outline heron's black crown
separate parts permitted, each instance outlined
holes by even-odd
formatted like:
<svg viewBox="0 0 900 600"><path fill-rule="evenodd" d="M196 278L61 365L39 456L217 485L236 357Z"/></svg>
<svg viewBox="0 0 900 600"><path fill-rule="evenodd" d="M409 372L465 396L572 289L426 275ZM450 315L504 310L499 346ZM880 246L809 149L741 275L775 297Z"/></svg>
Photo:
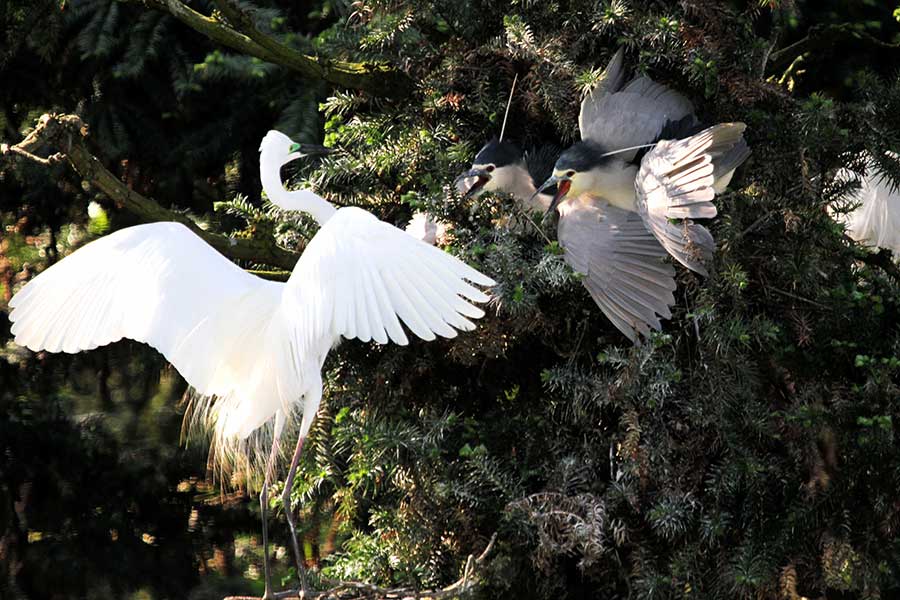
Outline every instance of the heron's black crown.
<svg viewBox="0 0 900 600"><path fill-rule="evenodd" d="M615 155L609 156L603 156L606 150L597 144L584 141L576 143L564 151L558 158L554 167L556 171L566 171L573 170L577 172L586 172L610 162Z"/></svg>
<svg viewBox="0 0 900 600"><path fill-rule="evenodd" d="M474 160L474 164L481 165L492 164L499 168L505 166L517 163L523 160L523 152L515 145L506 141L499 141L495 136L481 148Z"/></svg>

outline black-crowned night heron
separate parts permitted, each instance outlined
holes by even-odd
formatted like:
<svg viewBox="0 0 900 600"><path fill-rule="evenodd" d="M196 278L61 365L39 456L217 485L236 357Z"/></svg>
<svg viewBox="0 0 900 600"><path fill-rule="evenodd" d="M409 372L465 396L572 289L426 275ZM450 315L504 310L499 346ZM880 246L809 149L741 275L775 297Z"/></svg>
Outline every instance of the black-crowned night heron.
<svg viewBox="0 0 900 600"><path fill-rule="evenodd" d="M513 143L493 138L481 148L474 160L470 170L460 175L456 181L457 189L468 197L477 196L487 191L507 193L515 198L521 209L531 212L546 212L553 197L547 194L536 194L536 187L522 151Z"/></svg>
<svg viewBox="0 0 900 600"><path fill-rule="evenodd" d="M676 286L672 267L660 261L667 253L693 271L706 276L704 262L710 260L716 244L708 231L690 219L715 217L716 209L710 200L727 185L735 170L750 154L742 136L745 126L740 123L719 124L683 139L683 132L695 132L697 127L692 104L680 94L643 76L624 84L623 51L617 51L600 80L582 103L579 124L582 140L564 152L557 161L553 174L537 191L556 185L558 189L549 206L559 212L558 238L569 264L584 277L584 284L604 314L634 343L661 328L660 318L670 318ZM636 164L637 147L657 142Z"/></svg>

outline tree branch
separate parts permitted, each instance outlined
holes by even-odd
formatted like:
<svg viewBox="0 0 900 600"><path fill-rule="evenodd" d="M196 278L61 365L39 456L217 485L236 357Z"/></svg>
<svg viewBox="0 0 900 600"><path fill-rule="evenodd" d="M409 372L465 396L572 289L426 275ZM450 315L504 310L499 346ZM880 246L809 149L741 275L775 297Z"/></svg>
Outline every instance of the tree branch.
<svg viewBox="0 0 900 600"><path fill-rule="evenodd" d="M461 578L447 587L436 590L417 590L413 588L385 588L371 584L356 582L330 582L333 587L323 591L309 591L304 594L299 590L288 590L272 594L275 600L299 599L304 600L360 600L364 599L397 600L433 600L463 596L475 586L472 581L476 568L483 565L493 548L497 537L495 532L477 559L472 553L468 557ZM248 596L230 596L223 600L262 600L261 598Z"/></svg>
<svg viewBox="0 0 900 600"><path fill-rule="evenodd" d="M865 42L872 46L882 49L900 50L900 45L884 42L867 33L859 31L850 22L840 24L816 25L810 28L806 37L780 50L773 52L769 55L769 69L773 72L786 67L798 57L809 52L830 47L837 42L851 39Z"/></svg>
<svg viewBox="0 0 900 600"><path fill-rule="evenodd" d="M294 269L298 256L276 245L273 239L253 239L235 238L203 230L186 215L165 208L129 188L104 166L101 161L90 153L85 144L88 133L87 128L78 116L45 114L39 120L34 130L19 143L12 146L4 144L0 148L0 156L14 155L46 167L66 159L87 182L96 187L120 206L146 221L175 221L183 224L225 256L234 259L263 263L289 270ZM32 153L45 145L62 151L46 160Z"/></svg>
<svg viewBox="0 0 900 600"><path fill-rule="evenodd" d="M407 95L412 89L412 82L405 74L385 64L379 63L358 63L308 56L262 32L255 25L252 17L234 3L216 0L216 4L231 26L194 10L179 0L117 0L126 3L140 3L153 8L167 12L182 22L216 42L268 62L286 67L312 79L319 79L338 86L361 90L377 96L400 97Z"/></svg>
<svg viewBox="0 0 900 600"><path fill-rule="evenodd" d="M862 251L856 258L867 265L879 268L887 275L896 282L900 283L900 269L894 261L893 253L889 250L881 247L877 252Z"/></svg>

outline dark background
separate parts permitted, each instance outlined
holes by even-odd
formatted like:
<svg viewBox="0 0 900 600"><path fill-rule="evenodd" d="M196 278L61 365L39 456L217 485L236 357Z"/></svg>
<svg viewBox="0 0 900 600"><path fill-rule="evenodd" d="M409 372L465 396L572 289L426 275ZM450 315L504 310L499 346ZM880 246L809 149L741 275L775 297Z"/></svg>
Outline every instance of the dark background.
<svg viewBox="0 0 900 600"><path fill-rule="evenodd" d="M261 31L302 53L386 65L407 81L391 93L336 85L220 46L151 3L104 0L7 0L0 5L0 142L17 144L44 112L77 113L91 128L87 146L130 188L224 233L276 241L298 253L310 231L309 222L275 215L260 199L257 145L267 129L278 128L297 140L337 146L342 152L285 171L339 204L359 204L398 225L423 206L456 225L449 246L499 280L496 303L475 334L402 348L346 343L326 363L326 396L296 488L307 562L333 577L427 588L452 583L496 531L498 542L480 577L485 598L888 598L900 588L900 489L898 275L888 256L872 254L849 241L825 210L848 190L832 180L839 166L875 170L900 183L900 166L885 158L867 166L857 157L900 150L900 8L893 2L793 1L405 1L245 2ZM75 356L32 353L11 344L4 303L30 277L92 238L142 220L82 181L64 162L51 168L3 155L0 171L0 593L11 598L208 598L262 590L257 501L245 492L207 481L205 447L179 444L185 382L151 348L127 341ZM753 155L723 197L711 228L721 249L707 281L679 269L678 305L654 343L635 350L603 317L542 238L495 230L490 221L512 205L503 197L464 203L445 188L499 127L513 75L520 75L507 134L525 148L562 147L576 139L579 92L622 44L630 64L690 96L705 121L743 120ZM276 511L275 546L286 544L283 515ZM279 553L276 574L290 584L290 562ZM198 1L189 6L209 16L213 3ZM271 270L273 265L245 260L245 268Z"/></svg>

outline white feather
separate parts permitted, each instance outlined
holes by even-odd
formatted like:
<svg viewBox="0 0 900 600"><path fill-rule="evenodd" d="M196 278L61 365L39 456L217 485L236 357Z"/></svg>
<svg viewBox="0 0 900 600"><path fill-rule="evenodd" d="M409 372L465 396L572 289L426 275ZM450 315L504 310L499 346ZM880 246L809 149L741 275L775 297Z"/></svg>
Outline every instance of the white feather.
<svg viewBox="0 0 900 600"><path fill-rule="evenodd" d="M269 132L261 147L261 173L268 198L283 209L308 211L323 225L305 249L286 285L257 278L232 264L185 226L177 223L156 223L127 228L90 243L31 280L10 302L15 342L34 350L78 352L126 338L144 342L161 351L202 398L194 417L210 428L217 459L228 459L227 452L241 446L241 441L268 424L277 437L291 418L302 415L300 435L307 434L322 396L321 368L327 354L340 337L408 344L398 317L423 340L456 336L457 329L470 330L473 324L464 317L478 318L484 313L466 301L486 301L488 297L463 279L488 286L494 281L456 259L355 207L336 209L310 191L284 191L278 173L283 163L296 157L288 152L292 141L281 133Z"/></svg>

